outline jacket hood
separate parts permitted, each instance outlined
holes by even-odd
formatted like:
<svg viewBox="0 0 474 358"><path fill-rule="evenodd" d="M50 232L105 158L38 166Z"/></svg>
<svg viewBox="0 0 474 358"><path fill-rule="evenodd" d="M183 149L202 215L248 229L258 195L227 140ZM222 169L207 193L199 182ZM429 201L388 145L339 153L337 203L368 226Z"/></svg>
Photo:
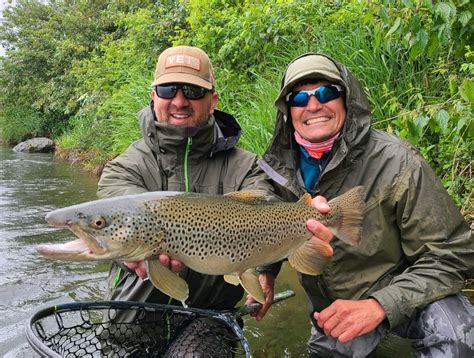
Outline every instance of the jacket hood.
<svg viewBox="0 0 474 358"><path fill-rule="evenodd" d="M314 78L326 79L344 87L345 93L346 119L341 134L334 144L332 158L324 171L330 171L341 163L345 158L352 160L363 153L363 144L368 141L372 118L371 109L366 95L361 84L345 66L326 55L317 53L307 53L297 58L289 64L283 76L279 95L275 102L277 108L277 112L275 128L271 142L264 156L259 162L260 167L274 180L281 185L286 186L298 196L302 194L300 187L295 176L298 171L297 156L295 152L297 145L294 139L294 129L289 117L287 121L287 106L284 99L296 83L303 79Z"/></svg>
<svg viewBox="0 0 474 358"><path fill-rule="evenodd" d="M233 116L224 112L216 109L213 116L211 116L207 124L202 127L188 127L172 125L164 122L157 122L153 109L153 102L151 105L140 111L138 115L141 133L145 142L150 149L157 153L164 150L168 150L170 146L179 146L184 145L188 138L193 138L193 143L198 145L194 145L193 148L202 152L202 155L211 156L220 151L231 149L236 146L241 134L241 127Z"/></svg>
<svg viewBox="0 0 474 358"><path fill-rule="evenodd" d="M324 55L314 54L307 54L296 58L296 59L289 63L283 77L280 92L275 104L282 113L287 116L288 114L288 107L285 100L286 95L290 93L292 89L296 84L304 79L316 78L321 79L325 79L333 83L345 86L344 82L340 75L340 71L334 62Z"/></svg>

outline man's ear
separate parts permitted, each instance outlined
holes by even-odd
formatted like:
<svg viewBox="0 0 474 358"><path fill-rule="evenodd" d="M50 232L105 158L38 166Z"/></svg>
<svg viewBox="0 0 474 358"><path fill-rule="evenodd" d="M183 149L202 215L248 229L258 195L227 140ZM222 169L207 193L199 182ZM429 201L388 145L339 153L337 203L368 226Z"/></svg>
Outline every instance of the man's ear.
<svg viewBox="0 0 474 358"><path fill-rule="evenodd" d="M217 105L218 99L218 92L216 91L215 90L212 94L211 102L210 107L210 115L213 115L215 109Z"/></svg>

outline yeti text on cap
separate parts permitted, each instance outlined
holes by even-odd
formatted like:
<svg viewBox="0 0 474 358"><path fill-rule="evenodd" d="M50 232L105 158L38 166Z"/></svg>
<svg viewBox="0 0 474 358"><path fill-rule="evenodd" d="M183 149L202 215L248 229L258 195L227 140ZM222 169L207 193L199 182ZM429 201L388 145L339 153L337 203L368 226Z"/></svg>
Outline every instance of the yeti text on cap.
<svg viewBox="0 0 474 358"><path fill-rule="evenodd" d="M181 66L188 67L194 69L198 71L200 70L200 59L197 58L192 56L186 55L171 55L167 57L165 67L168 68L177 66Z"/></svg>

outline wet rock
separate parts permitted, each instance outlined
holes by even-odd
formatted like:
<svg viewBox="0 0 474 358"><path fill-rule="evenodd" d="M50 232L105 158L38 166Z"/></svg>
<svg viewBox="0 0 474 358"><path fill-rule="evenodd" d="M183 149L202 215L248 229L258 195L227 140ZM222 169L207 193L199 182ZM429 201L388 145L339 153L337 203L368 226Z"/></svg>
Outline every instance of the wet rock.
<svg viewBox="0 0 474 358"><path fill-rule="evenodd" d="M14 151L19 152L38 152L45 153L54 151L54 143L51 139L43 137L38 138L33 138L20 143L13 148Z"/></svg>

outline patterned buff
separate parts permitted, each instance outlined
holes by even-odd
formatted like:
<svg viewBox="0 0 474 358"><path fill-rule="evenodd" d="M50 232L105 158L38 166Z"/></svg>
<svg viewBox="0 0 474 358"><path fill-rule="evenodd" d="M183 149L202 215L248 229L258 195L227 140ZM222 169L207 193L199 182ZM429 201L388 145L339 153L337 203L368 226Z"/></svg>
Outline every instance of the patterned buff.
<svg viewBox="0 0 474 358"><path fill-rule="evenodd" d="M315 158L319 160L323 155L327 151L331 150L333 146L334 141L339 137L339 133L333 137L323 142L315 143L310 142L303 138L296 130L294 134L296 142L304 148L310 155L310 156Z"/></svg>

